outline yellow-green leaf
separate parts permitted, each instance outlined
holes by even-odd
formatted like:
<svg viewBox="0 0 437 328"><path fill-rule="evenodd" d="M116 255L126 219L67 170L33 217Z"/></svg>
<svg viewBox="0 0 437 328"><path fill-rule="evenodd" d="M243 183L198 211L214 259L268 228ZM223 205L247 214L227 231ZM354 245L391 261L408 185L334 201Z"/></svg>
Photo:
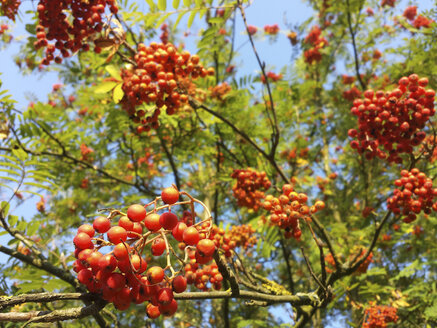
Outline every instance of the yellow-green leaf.
<svg viewBox="0 0 437 328"><path fill-rule="evenodd" d="M106 93L110 91L118 84L117 82L109 81L108 82L104 82L96 87L95 92L95 93L99 94L104 93Z"/></svg>
<svg viewBox="0 0 437 328"><path fill-rule="evenodd" d="M188 19L187 26L189 29L192 26L194 19L197 13L197 11L195 10L193 11L192 11Z"/></svg>
<svg viewBox="0 0 437 328"><path fill-rule="evenodd" d="M172 4L174 9L178 9L178 8L180 4L180 0L173 0L173 3Z"/></svg>
<svg viewBox="0 0 437 328"><path fill-rule="evenodd" d="M123 97L124 95L124 91L122 89L122 83L120 83L114 88L113 93L113 99L115 103L119 103Z"/></svg>
<svg viewBox="0 0 437 328"><path fill-rule="evenodd" d="M158 9L161 11L165 11L166 9L166 2L168 1L164 0L158 0Z"/></svg>
<svg viewBox="0 0 437 328"><path fill-rule="evenodd" d="M119 81L123 81L122 80L119 69L117 68L113 65L109 65L105 67L106 70L111 76Z"/></svg>

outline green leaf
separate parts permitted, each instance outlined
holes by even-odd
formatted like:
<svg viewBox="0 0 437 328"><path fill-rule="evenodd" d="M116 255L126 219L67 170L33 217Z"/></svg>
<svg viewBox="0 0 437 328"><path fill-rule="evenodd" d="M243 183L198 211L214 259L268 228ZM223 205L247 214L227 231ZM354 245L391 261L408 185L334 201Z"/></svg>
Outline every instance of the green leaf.
<svg viewBox="0 0 437 328"><path fill-rule="evenodd" d="M50 187L46 186L42 184L31 182L25 182L24 185L26 185L33 186L38 188L43 189L50 191L51 190Z"/></svg>
<svg viewBox="0 0 437 328"><path fill-rule="evenodd" d="M114 65L109 65L105 67L106 70L111 76L119 81L123 81L122 80L118 67L117 69Z"/></svg>
<svg viewBox="0 0 437 328"><path fill-rule="evenodd" d="M158 0L158 9L161 11L165 11L166 9L167 1L165 0Z"/></svg>
<svg viewBox="0 0 437 328"><path fill-rule="evenodd" d="M197 10L195 10L191 12L189 17L188 19L187 26L189 29L192 25L194 20L197 13Z"/></svg>
<svg viewBox="0 0 437 328"><path fill-rule="evenodd" d="M150 9L151 10L153 11L155 7L155 5L153 1L154 0L146 0L147 4L149 5Z"/></svg>
<svg viewBox="0 0 437 328"><path fill-rule="evenodd" d="M179 23L182 18L187 12L183 12L179 14L174 24L173 25L173 31L175 31Z"/></svg>
<svg viewBox="0 0 437 328"><path fill-rule="evenodd" d="M0 209L2 212L4 217L6 217L9 211L10 206L9 202L6 201L2 201L1 204L1 209Z"/></svg>
<svg viewBox="0 0 437 328"><path fill-rule="evenodd" d="M41 223L37 221L33 221L33 222L28 224L27 229L27 235L30 237L34 235L36 235L35 234L39 228L41 224Z"/></svg>
<svg viewBox="0 0 437 328"><path fill-rule="evenodd" d="M180 0L173 0L173 3L172 4L174 9L178 9L180 4Z"/></svg>
<svg viewBox="0 0 437 328"><path fill-rule="evenodd" d="M9 225L11 226L15 226L15 225L18 221L18 216L13 215L9 215L8 220Z"/></svg>
<svg viewBox="0 0 437 328"><path fill-rule="evenodd" d="M189 7L191 5L192 1L190 0L183 0L183 2L184 6Z"/></svg>
<svg viewBox="0 0 437 328"><path fill-rule="evenodd" d="M96 87L95 89L95 93L99 94L104 93L106 93L110 91L118 84L117 82L109 81L108 82L104 82Z"/></svg>
<svg viewBox="0 0 437 328"><path fill-rule="evenodd" d="M124 95L124 91L122 89L122 83L120 83L114 88L113 93L113 99L115 103L119 103L123 97Z"/></svg>
<svg viewBox="0 0 437 328"><path fill-rule="evenodd" d="M437 319L437 304L436 302L433 306L426 308L424 312L425 316L428 320L430 319L434 320Z"/></svg>

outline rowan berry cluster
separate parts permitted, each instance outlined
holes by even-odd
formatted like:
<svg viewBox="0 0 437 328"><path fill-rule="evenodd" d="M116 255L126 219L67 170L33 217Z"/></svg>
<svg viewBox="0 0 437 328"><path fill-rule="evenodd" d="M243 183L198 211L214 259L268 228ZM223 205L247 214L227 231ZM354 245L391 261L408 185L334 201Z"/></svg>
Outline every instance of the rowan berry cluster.
<svg viewBox="0 0 437 328"><path fill-rule="evenodd" d="M1 24L0 27L0 35L1 35L7 31L9 27L9 26L5 24Z"/></svg>
<svg viewBox="0 0 437 328"><path fill-rule="evenodd" d="M248 34L251 35L255 35L257 33L258 29L257 27L252 25L248 25L247 28Z"/></svg>
<svg viewBox="0 0 437 328"><path fill-rule="evenodd" d="M437 141L435 137L433 136L427 136L422 144L420 148L420 152L423 152L424 156L432 163L436 161L437 159Z"/></svg>
<svg viewBox="0 0 437 328"><path fill-rule="evenodd" d="M404 170L401 171L401 178L394 181L394 185L399 188L394 189L394 195L387 200L388 209L397 215L402 215L404 222L409 223L415 221L419 213L423 211L426 214L430 214L433 210L437 212L437 188L433 188L433 184L432 179L428 178L425 173L421 172L416 168L414 168L410 171Z"/></svg>
<svg viewBox="0 0 437 328"><path fill-rule="evenodd" d="M104 299L115 304L116 308L123 310L128 308L131 303L148 303L146 310L149 318L156 318L161 315L170 316L176 312L178 306L173 294L185 291L188 283L192 283L191 269L196 266L210 262L216 249L215 242L210 239L211 229L211 217L207 208L201 202L184 192L180 192L173 187L163 189L160 197L145 205L136 204L129 206L126 213L114 209L107 217L100 216L94 220L93 225L85 224L80 226L73 240L76 249L73 267L81 283L85 284L90 292L101 294ZM189 227L171 211L176 205L187 204L194 206L195 202L203 206L209 217L205 220L193 223ZM171 260L177 249L173 249L170 237L184 243L183 256L175 256L180 265L179 271L173 268ZM219 280L223 279L212 267L203 269L199 274L200 281L204 281L203 275L210 273L209 281L219 288ZM165 254L166 266L162 268L158 257ZM181 196L186 196L188 200L178 202ZM147 211L148 206L153 206L151 212ZM110 222L118 218L116 225ZM111 249L106 252L102 251L107 247ZM158 201L162 201L164 205L159 206Z"/></svg>
<svg viewBox="0 0 437 328"><path fill-rule="evenodd" d="M270 188L271 184L265 172L258 172L250 168L242 170L234 170L230 177L237 179L235 184L232 189L234 197L237 199L237 205L247 207L256 211L261 207L261 203L265 196L264 191Z"/></svg>
<svg viewBox="0 0 437 328"><path fill-rule="evenodd" d="M15 17L17 14L21 1L19 0L0 0L0 16L5 16L10 19L14 21L15 21Z"/></svg>
<svg viewBox="0 0 437 328"><path fill-rule="evenodd" d="M361 328L386 328L388 323L396 323L398 319L397 313L397 309L393 307L389 306L385 306L369 304L371 305L365 311L364 318L364 322Z"/></svg>
<svg viewBox="0 0 437 328"><path fill-rule="evenodd" d="M232 89L230 85L226 82L224 82L220 84L213 87L210 87L210 95L212 99L216 99L223 102L224 101L226 96Z"/></svg>
<svg viewBox="0 0 437 328"><path fill-rule="evenodd" d="M270 81L276 82L282 79L283 77L283 75L281 74L277 74L273 72L270 71L266 73L267 77ZM262 83L266 83L266 79L265 79L264 75L261 75L261 79Z"/></svg>
<svg viewBox="0 0 437 328"><path fill-rule="evenodd" d="M210 290L210 284L214 290L220 290L222 286L223 277L219 271L216 263L214 262L208 265L200 266L196 261L194 251L189 253L190 263L185 266L185 276L187 283L193 285L200 290L205 291Z"/></svg>
<svg viewBox="0 0 437 328"><path fill-rule="evenodd" d="M279 28L278 24L273 24L275 25L265 25L264 28L264 32L269 35L274 35L278 34L279 30Z"/></svg>
<svg viewBox="0 0 437 328"><path fill-rule="evenodd" d="M361 92L356 86L354 86L349 89L344 91L343 92L343 98L349 101L352 101L357 98L360 97L362 93Z"/></svg>
<svg viewBox="0 0 437 328"><path fill-rule="evenodd" d="M45 57L42 61L42 65L49 65L53 60L57 63L61 63L63 58L68 57L73 53L80 50L88 51L90 47L89 41L98 33L103 30L102 16L108 6L111 13L118 13L118 8L115 0L102 0L88 1L74 0L68 1L40 0L37 7L39 18L39 22L36 28L36 33L37 41L34 43L35 49L46 48ZM98 53L102 50L96 46L93 50ZM48 43L53 40L55 43Z"/></svg>
<svg viewBox="0 0 437 328"><path fill-rule="evenodd" d="M409 20L412 21L414 20L417 14L417 6L408 6L405 10L403 14L404 17Z"/></svg>
<svg viewBox="0 0 437 328"><path fill-rule="evenodd" d="M310 215L324 209L325 205L323 201L316 201L314 205L310 207L306 205L308 198L306 194L294 191L293 186L289 184L285 184L282 189L282 193L278 198L271 195L266 195L263 205L264 209L271 212L269 218L271 223L280 227L280 228L285 230L285 237L290 238L292 237L299 241L301 235L300 220L310 220Z"/></svg>
<svg viewBox="0 0 437 328"><path fill-rule="evenodd" d="M93 162L92 154L94 153L94 150L90 148L83 143L80 145L80 149L81 155L80 160L85 161Z"/></svg>
<svg viewBox="0 0 437 328"><path fill-rule="evenodd" d="M179 52L173 44L169 43L165 44L152 42L149 46L142 44L138 44L138 52L134 58L137 66L133 69L123 69L121 73L123 80L123 86L124 96L121 102L124 110L129 114L135 123L140 123L142 127L139 132L145 131L159 126L158 120L161 110L165 108L167 115L173 115L179 107L188 101L188 92L186 84L183 80L189 80L214 74L214 69L205 69L199 62L199 56L195 55L192 56L188 51ZM146 112L145 109L136 109L143 104L152 104L157 106L150 112Z"/></svg>
<svg viewBox="0 0 437 328"><path fill-rule="evenodd" d="M328 45L328 41L320 35L322 31L318 25L313 26L310 32L305 39L304 43L308 44L312 47L304 52L304 59L306 63L310 64L320 62L322 59L322 55L319 50Z"/></svg>
<svg viewBox="0 0 437 328"><path fill-rule="evenodd" d="M381 7L387 6L394 7L395 5L396 0L381 0Z"/></svg>
<svg viewBox="0 0 437 328"><path fill-rule="evenodd" d="M357 268L356 272L361 273L365 273L367 270L371 262L372 264L373 260L373 254L371 251L370 254L368 256L361 265ZM365 255L366 251L367 250L362 250L360 255L358 259L359 261Z"/></svg>
<svg viewBox="0 0 437 328"><path fill-rule="evenodd" d="M280 153L280 157L285 159L289 162L291 162L298 157L301 158L306 158L308 157L309 149L310 148L306 147L299 149L297 147L293 147L295 148L289 150L287 149L283 151Z"/></svg>
<svg viewBox="0 0 437 328"><path fill-rule="evenodd" d="M326 255L324 259L326 264L326 272L328 273L332 273L335 269L336 271L336 266L335 261L331 253L330 253ZM359 273L364 273L367 271L368 267L373 261L373 253L371 252L361 265L357 268L356 272ZM361 250L360 254L357 260L359 260L364 256L366 252L365 250ZM350 254L348 257L349 260L355 260L353 259L357 257L356 256L352 250L351 256Z"/></svg>
<svg viewBox="0 0 437 328"><path fill-rule="evenodd" d="M227 232L224 238L225 246L226 244L230 245L232 242L235 246L229 248L241 247L246 250L251 247L255 245L257 241L257 237L254 234L255 230L250 224L246 225L242 224L244 225L232 226L231 230ZM223 244L221 248L224 248Z"/></svg>
<svg viewBox="0 0 437 328"><path fill-rule="evenodd" d="M419 29L423 27L426 28L430 28L432 23L434 22L433 20L426 17L422 15L420 15L415 18L415 19L412 23L412 24L415 28Z"/></svg>
<svg viewBox="0 0 437 328"><path fill-rule="evenodd" d="M418 145L425 139L426 135L422 130L430 117L435 114L434 104L435 94L434 89L425 89L428 83L428 78L419 78L418 74L413 74L408 77L403 77L399 80L398 87L390 92L367 90L364 94L365 99L355 99L350 113L358 117L358 129L352 129L348 131L349 137L358 139L351 142L351 147L357 150L360 154L364 153L367 159L377 157L401 164L402 160L399 155L403 153L411 153L414 146Z"/></svg>

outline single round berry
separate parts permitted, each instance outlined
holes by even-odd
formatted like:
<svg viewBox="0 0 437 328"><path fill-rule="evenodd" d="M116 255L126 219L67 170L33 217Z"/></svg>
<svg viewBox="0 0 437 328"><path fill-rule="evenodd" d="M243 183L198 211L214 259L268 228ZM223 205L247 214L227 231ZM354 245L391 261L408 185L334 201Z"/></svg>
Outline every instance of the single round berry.
<svg viewBox="0 0 437 328"><path fill-rule="evenodd" d="M99 233L104 233L108 231L110 229L111 225L109 219L108 219L104 217L98 217L94 220L93 225L94 229Z"/></svg>
<svg viewBox="0 0 437 328"><path fill-rule="evenodd" d="M88 234L83 232L80 232L74 237L73 242L77 249L92 249L94 248L94 244L92 242L91 238Z"/></svg>
<svg viewBox="0 0 437 328"><path fill-rule="evenodd" d="M161 214L159 220L160 225L166 230L171 230L177 225L178 221L178 217L173 213L169 212L164 212L166 213Z"/></svg>
<svg viewBox="0 0 437 328"><path fill-rule="evenodd" d="M126 241L127 237L127 233L125 229L119 226L114 226L107 232L108 240L114 244L117 244L123 241L123 242Z"/></svg>
<svg viewBox="0 0 437 328"><path fill-rule="evenodd" d="M185 243L192 246L196 245L199 241L200 237L198 230L193 226L191 226L186 229L185 230L183 234L183 239L184 243Z"/></svg>
<svg viewBox="0 0 437 328"><path fill-rule="evenodd" d="M134 204L128 207L127 214L128 218L134 222L139 222L145 219L147 214L146 211L146 210L143 205L138 204Z"/></svg>
<svg viewBox="0 0 437 328"><path fill-rule="evenodd" d="M178 275L180 276L177 276L173 279L172 284L173 291L176 293L181 293L185 291L187 287L187 280L184 276Z"/></svg>
<svg viewBox="0 0 437 328"><path fill-rule="evenodd" d="M197 251L201 256L208 257L212 257L216 248L214 243L212 240L208 239L203 239L199 241L196 246Z"/></svg>
<svg viewBox="0 0 437 328"><path fill-rule="evenodd" d="M88 224L83 224L78 228L78 232L83 232L87 234L91 237L93 237L95 233L94 227Z"/></svg>
<svg viewBox="0 0 437 328"><path fill-rule="evenodd" d="M161 198L164 203L172 205L173 204L177 202L179 198L179 192L176 188L172 187L168 187L168 188L163 189L161 193Z"/></svg>
<svg viewBox="0 0 437 328"><path fill-rule="evenodd" d="M162 227L160 223L160 215L156 213L152 213L152 214L147 215L144 222L147 229L153 232L159 231L158 230Z"/></svg>

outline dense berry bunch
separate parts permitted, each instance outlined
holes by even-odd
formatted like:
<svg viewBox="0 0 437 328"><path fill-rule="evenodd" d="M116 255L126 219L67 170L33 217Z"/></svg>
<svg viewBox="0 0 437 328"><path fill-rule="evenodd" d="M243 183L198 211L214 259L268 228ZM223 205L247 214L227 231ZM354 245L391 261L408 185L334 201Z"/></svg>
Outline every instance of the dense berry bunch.
<svg viewBox="0 0 437 328"><path fill-rule="evenodd" d="M240 247L246 250L251 247L255 245L257 241L257 237L254 234L255 230L249 223L248 225L244 225L232 226L231 230L226 233L224 240L226 244L234 243L236 246L231 248ZM224 248L224 246L221 247Z"/></svg>
<svg viewBox="0 0 437 328"><path fill-rule="evenodd" d="M285 230L285 237L290 238L292 237L299 240L301 235L300 220L310 220L310 215L323 209L326 205L321 201L317 201L312 207L306 206L308 198L306 194L295 192L291 184L285 184L282 189L282 193L278 198L271 195L266 195L263 205L264 209L270 211L270 222L275 225L276 225Z"/></svg>
<svg viewBox="0 0 437 328"><path fill-rule="evenodd" d="M210 95L212 99L216 99L220 101L224 101L226 97L226 96L232 89L230 85L226 82L224 82L220 84L213 87L210 87Z"/></svg>
<svg viewBox="0 0 437 328"><path fill-rule="evenodd" d="M137 204L129 206L125 214L115 209L106 217L95 218L93 225L85 224L80 226L73 241L76 248L73 267L81 283L85 284L90 292L102 294L103 299L113 303L117 309L127 309L132 302L137 304L148 302L147 313L150 318L156 318L161 315L172 316L178 308L173 293L182 293L187 287L187 283L197 282L197 287L201 287L204 274L210 274L208 279L217 289L222 278L216 271L216 267L203 268L201 272L197 272L198 265L210 262L216 249L216 243L210 239L211 231L211 219L208 209L199 201L173 187L164 188L160 196L145 206ZM209 216L204 220L196 223L193 217L192 223L189 227L170 210L176 206L181 195L188 197L184 204L201 204ZM172 256L178 250L171 247L175 240L184 243L182 255L176 257L180 268L176 271L171 262ZM158 258L164 254L167 266L162 267ZM194 267L195 276L193 281L191 274ZM147 212L148 206L154 206L151 211ZM165 204L158 206L159 199ZM196 281L198 275L200 280Z"/></svg>
<svg viewBox="0 0 437 328"><path fill-rule="evenodd" d="M75 0L67 1L45 0L40 0L37 8L39 19L39 23L36 28L36 34L37 40L35 43L35 49L46 48L45 57L41 63L48 66L53 59L57 63L62 63L62 57L68 57L72 53L82 50L86 51L90 49L89 41L98 33L103 30L102 16L108 6L111 13L117 13L118 9L115 0L97 0L89 1ZM97 46L94 50L97 52L101 51ZM55 55L56 49L61 55ZM53 40L55 43L48 43Z"/></svg>
<svg viewBox="0 0 437 328"><path fill-rule="evenodd" d="M247 30L250 35L254 35L256 34L258 29L257 27L252 25L248 25L247 28Z"/></svg>
<svg viewBox="0 0 437 328"><path fill-rule="evenodd" d="M335 269L336 271L336 266L335 261L331 253L330 253L326 255L324 259L326 264L326 272L328 273L332 273ZM367 270L369 266L373 261L373 253L371 252L361 265L357 268L356 273L365 273ZM355 253L354 255L354 251L348 256L348 260L351 261L357 258L356 262L357 261L362 259L361 258L365 255L366 251L361 249L358 259Z"/></svg>
<svg viewBox="0 0 437 328"><path fill-rule="evenodd" d="M9 28L9 26L5 24L1 24L0 27L0 35L1 35L6 32Z"/></svg>
<svg viewBox="0 0 437 328"><path fill-rule="evenodd" d="M271 183L267 177L265 172L258 172L250 168L243 170L235 170L231 175L232 178L237 179L236 183L232 188L234 196L237 200L238 205L250 208L256 211L260 208L262 199L265 198L264 191L270 188Z"/></svg>
<svg viewBox="0 0 437 328"><path fill-rule="evenodd" d="M396 0L381 0L381 5L382 7L387 6L394 7L395 5Z"/></svg>
<svg viewBox="0 0 437 328"><path fill-rule="evenodd" d="M435 137L433 136L427 136L421 146L420 150L429 161L433 163L437 160L437 141Z"/></svg>
<svg viewBox="0 0 437 328"><path fill-rule="evenodd" d="M5 16L10 19L14 21L15 21L15 17L17 14L21 1L19 0L0 0L0 16Z"/></svg>
<svg viewBox="0 0 437 328"><path fill-rule="evenodd" d="M412 24L415 28L419 29L423 27L426 28L430 28L432 23L434 22L433 20L426 17L422 15L420 15L416 17Z"/></svg>
<svg viewBox="0 0 437 328"><path fill-rule="evenodd" d="M276 82L282 79L283 77L283 75L281 74L277 74L273 72L269 71L266 75L270 82L271 81ZM264 75L261 75L261 79L262 83L266 83L266 81Z"/></svg>
<svg viewBox="0 0 437 328"><path fill-rule="evenodd" d="M80 149L81 155L80 160L85 161L93 162L92 154L94 153L94 150L90 148L83 143L80 145Z"/></svg>
<svg viewBox="0 0 437 328"><path fill-rule="evenodd" d="M367 270L371 262L372 264L373 260L373 254L371 251L370 254L368 256L361 265L357 268L356 272L361 273L365 273ZM365 250L362 250L358 260L361 260L364 256L366 252Z"/></svg>
<svg viewBox="0 0 437 328"><path fill-rule="evenodd" d="M185 266L185 276L187 283L193 285L197 288L203 291L210 290L210 284L214 290L220 290L222 286L223 277L219 271L216 263L214 261L212 264L200 266L196 261L194 252L190 252L189 256L191 260L190 263Z"/></svg>
<svg viewBox="0 0 437 328"><path fill-rule="evenodd" d="M404 17L411 21L413 21L417 14L417 6L408 6L405 10L403 14Z"/></svg>
<svg viewBox="0 0 437 328"><path fill-rule="evenodd" d="M415 73L407 77L403 77L399 80L398 87L390 92L367 90L364 94L365 99L355 99L351 110L352 114L358 117L358 129L352 129L348 131L349 136L358 139L351 142L351 147L355 149L360 153L365 153L367 160L376 157L401 164L402 160L399 155L403 153L412 153L413 147L420 144L425 138L426 134L422 131L431 116L435 115L434 103L435 91L431 89L425 89L428 83L428 78L420 78Z"/></svg>
<svg viewBox="0 0 437 328"><path fill-rule="evenodd" d="M432 179L428 178L425 173L421 172L416 168L413 168L410 172L406 170L402 170L400 179L395 180L395 186L399 188L394 190L394 195L387 200L387 205L390 210L397 215L402 215L404 222L409 223L416 220L416 215L422 211L426 214L430 214L433 210L437 212L437 188L433 188L433 184Z"/></svg>
<svg viewBox="0 0 437 328"><path fill-rule="evenodd" d="M304 58L306 63L311 64L315 62L320 62L322 59L322 55L319 50L328 45L328 41L323 37L321 35L322 30L317 25L312 28L310 32L307 36L304 41L304 42L312 47L304 52Z"/></svg>
<svg viewBox="0 0 437 328"><path fill-rule="evenodd" d="M361 92L356 86L354 86L349 89L344 91L343 94L343 98L349 101L352 101L357 98L361 96L362 93Z"/></svg>
<svg viewBox="0 0 437 328"><path fill-rule="evenodd" d="M364 318L364 322L362 328L386 328L388 323L396 323L398 319L397 313L397 309L393 307L389 306L385 306L375 305L371 304L371 306L365 310Z"/></svg>
<svg viewBox="0 0 437 328"><path fill-rule="evenodd" d="M278 34L279 30L279 28L278 24L273 24L275 25L265 25L264 27L264 31L265 33L270 35L274 35Z"/></svg>
<svg viewBox="0 0 437 328"><path fill-rule="evenodd" d="M159 43L152 42L149 47L143 44L139 44L137 53L134 58L137 65L135 68L122 70L124 98L122 100L123 107L136 123L141 123L144 128L139 131L159 127L158 120L161 110L165 108L167 114L172 115L180 106L188 101L187 80L188 82L199 77L205 77L214 73L213 69L205 69L199 62L199 56L195 55L192 56L188 51L179 52L173 44L169 43ZM143 104L152 104L157 106L151 112L147 112L143 109L136 108Z"/></svg>

